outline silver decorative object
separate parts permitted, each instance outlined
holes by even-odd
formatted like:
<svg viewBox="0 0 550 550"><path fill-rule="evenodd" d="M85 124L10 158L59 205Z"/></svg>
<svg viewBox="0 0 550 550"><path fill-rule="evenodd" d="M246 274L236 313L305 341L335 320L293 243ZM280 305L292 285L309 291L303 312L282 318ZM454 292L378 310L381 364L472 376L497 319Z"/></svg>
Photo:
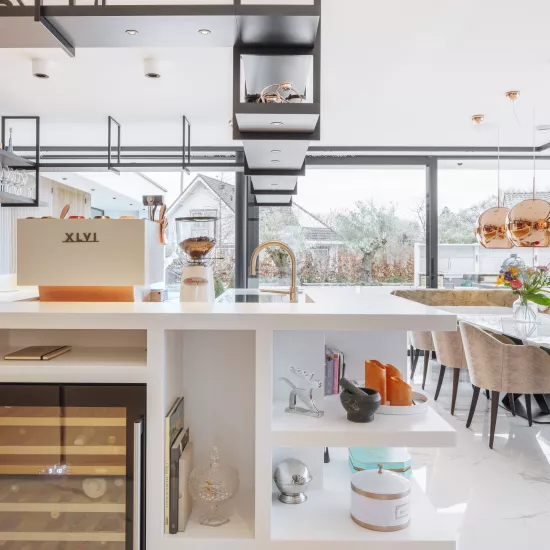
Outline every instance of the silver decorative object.
<svg viewBox="0 0 550 550"><path fill-rule="evenodd" d="M299 504L305 502L307 499L305 492L311 481L312 477L306 465L297 459L290 458L281 462L277 467L274 473L274 481L280 493L278 497L279 501L286 504Z"/></svg>
<svg viewBox="0 0 550 550"><path fill-rule="evenodd" d="M318 418L323 416L324 412L318 409L314 401L313 394L313 390L321 388L321 380L313 380L314 373L304 370L290 367L290 371L296 376L305 387L298 387L286 377L279 378L291 387L291 392L289 398L289 405L284 411L288 413L312 416ZM296 406L297 398L304 404L306 408Z"/></svg>
<svg viewBox="0 0 550 550"><path fill-rule="evenodd" d="M220 465L219 460L219 455L217 447L213 447L210 457L210 462L208 466L195 468L191 473L189 483L191 494L195 500L203 503L207 508L207 512L200 515L200 523L203 525L218 527L227 523L231 520L222 513L219 506L236 496L239 486L239 478L237 470L233 467Z"/></svg>

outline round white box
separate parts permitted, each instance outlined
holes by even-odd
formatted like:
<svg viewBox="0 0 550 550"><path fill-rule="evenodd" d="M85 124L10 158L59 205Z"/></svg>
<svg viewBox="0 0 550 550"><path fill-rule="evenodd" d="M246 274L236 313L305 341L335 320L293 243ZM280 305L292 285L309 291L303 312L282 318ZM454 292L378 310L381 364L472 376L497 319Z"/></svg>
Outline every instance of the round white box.
<svg viewBox="0 0 550 550"><path fill-rule="evenodd" d="M353 476L351 482L351 518L355 523L364 528L379 531L396 531L406 528L410 521L410 494L411 484L409 480L398 474L383 470L383 466L379 464L379 470L362 471Z"/></svg>

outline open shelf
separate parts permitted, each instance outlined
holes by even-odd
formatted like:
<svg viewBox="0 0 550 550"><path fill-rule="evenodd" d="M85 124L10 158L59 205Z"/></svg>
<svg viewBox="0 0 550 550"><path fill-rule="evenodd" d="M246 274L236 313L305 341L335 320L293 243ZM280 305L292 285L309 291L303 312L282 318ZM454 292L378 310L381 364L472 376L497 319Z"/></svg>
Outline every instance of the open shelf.
<svg viewBox="0 0 550 550"><path fill-rule="evenodd" d="M309 141L300 139L284 141L276 140L263 139L261 140L242 140L248 166L252 170L267 170L272 171L275 165L270 161L275 158L280 161L276 166L278 170L299 170L303 167L304 161L309 145ZM262 176L252 176L253 183L256 187L257 178ZM271 151L279 151L277 154ZM296 182L296 175L293 182Z"/></svg>
<svg viewBox="0 0 550 550"><path fill-rule="evenodd" d="M305 134L304 139L308 138L307 134L313 133L317 125L319 118L320 109L318 104L304 103L269 104L261 103L242 103L237 108L235 114L239 131L244 134L253 132L264 133L263 139L269 140L270 136L283 133L288 134ZM282 125L273 125L274 122L280 122ZM298 135L293 139L299 139Z"/></svg>
<svg viewBox="0 0 550 550"><path fill-rule="evenodd" d="M17 204L29 204L31 205L35 203L34 199L14 194L3 191L0 191L0 206L2 203Z"/></svg>
<svg viewBox="0 0 550 550"><path fill-rule="evenodd" d="M0 348L0 381L5 382L48 383L53 381L61 383L144 383L146 379L146 352L144 348L124 348L102 347L95 348L83 347L75 347L69 352L49 361L12 361L3 359L5 355L26 346Z"/></svg>
<svg viewBox="0 0 550 550"><path fill-rule="evenodd" d="M370 548L378 550L454 550L456 546L456 533L444 527L435 507L430 502L427 496L413 480L411 500L411 522L407 528L396 532L378 532L361 528L350 519L350 480L352 475L347 462L347 448L330 448L331 463L324 465L324 485L322 490L307 491L308 501L299 505L293 506L280 503L274 493L272 499L272 539L279 541L315 542L320 547L332 550L337 543L350 547L363 549Z"/></svg>
<svg viewBox="0 0 550 550"><path fill-rule="evenodd" d="M430 407L426 412L414 415L388 415L376 414L373 423L358 424L349 421L337 395L327 396L319 406L325 413L323 417L317 418L287 413L283 412L288 403L275 402L272 423L272 445L277 446L314 446L357 447L364 446L377 447L381 446L410 447L447 447L456 446L456 431Z"/></svg>
<svg viewBox="0 0 550 550"><path fill-rule="evenodd" d="M14 167L27 167L32 168L36 165L34 163L20 156L5 150L0 149L0 164L5 166Z"/></svg>

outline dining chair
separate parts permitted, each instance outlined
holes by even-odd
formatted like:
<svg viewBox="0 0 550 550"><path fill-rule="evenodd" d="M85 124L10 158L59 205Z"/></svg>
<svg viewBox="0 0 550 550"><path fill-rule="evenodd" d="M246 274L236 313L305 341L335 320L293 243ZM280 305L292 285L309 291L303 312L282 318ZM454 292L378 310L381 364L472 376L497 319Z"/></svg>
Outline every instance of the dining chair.
<svg viewBox="0 0 550 550"><path fill-rule="evenodd" d="M420 351L423 351L424 361L424 365L422 387L424 390L427 374L430 355L435 349L432 337L432 333L428 331L410 331L409 334L410 339L411 373L411 381L414 377L419 357Z"/></svg>
<svg viewBox="0 0 550 550"><path fill-rule="evenodd" d="M529 346L510 344L504 342L473 324L461 321L459 325L463 340L465 354L470 375L474 388L470 410L466 426L470 427L481 387L491 390L491 410L489 447L493 448L494 436L500 392L515 394L524 394L528 421L530 427L532 424L531 395L537 393L550 393L550 355L536 346Z"/></svg>
<svg viewBox="0 0 550 550"><path fill-rule="evenodd" d="M432 337L439 362L441 366L436 390L434 400L438 399L442 385L445 373L447 368L453 369L453 378L451 408L451 415L454 415L460 374L461 370L467 368L467 364L462 341L461 333L458 330L450 332L432 331Z"/></svg>

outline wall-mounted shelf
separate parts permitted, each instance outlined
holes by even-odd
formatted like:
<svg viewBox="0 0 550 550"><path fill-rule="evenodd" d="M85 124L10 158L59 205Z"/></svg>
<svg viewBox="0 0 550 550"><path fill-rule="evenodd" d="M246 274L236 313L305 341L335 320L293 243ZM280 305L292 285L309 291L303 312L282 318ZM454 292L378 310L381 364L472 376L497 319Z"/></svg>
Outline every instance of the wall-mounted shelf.
<svg viewBox="0 0 550 550"><path fill-rule="evenodd" d="M255 195L270 195L268 194L277 195L275 194L297 195L297 177L291 176L259 176L252 178L252 185L251 192Z"/></svg>
<svg viewBox="0 0 550 550"><path fill-rule="evenodd" d="M291 207L293 204L293 199L292 195L286 194L285 195L279 194L270 194L268 195L254 195L254 206L263 207Z"/></svg>
<svg viewBox="0 0 550 550"><path fill-rule="evenodd" d="M17 205L27 205L31 206L35 205L35 200L32 198L30 198L3 191L0 191L0 207L2 204Z"/></svg>
<svg viewBox="0 0 550 550"><path fill-rule="evenodd" d="M246 140L246 133L264 133L264 139L269 139L278 134L287 134L286 139L290 133L296 139L312 139L311 135L316 129L319 120L320 112L320 104L301 103L274 104L254 103L241 103L236 108L235 113L238 129Z"/></svg>
<svg viewBox="0 0 550 550"><path fill-rule="evenodd" d="M279 161L275 167L279 170L300 170L303 165L305 156L309 146L309 140L296 139L294 140L276 140L272 139L256 140L251 140L247 139L242 141L247 162L250 169L258 170L262 169L273 170L275 165L270 161L274 159Z"/></svg>
<svg viewBox="0 0 550 550"><path fill-rule="evenodd" d="M36 164L20 156L5 150L0 149L0 165L12 167L23 167L34 168Z"/></svg>

